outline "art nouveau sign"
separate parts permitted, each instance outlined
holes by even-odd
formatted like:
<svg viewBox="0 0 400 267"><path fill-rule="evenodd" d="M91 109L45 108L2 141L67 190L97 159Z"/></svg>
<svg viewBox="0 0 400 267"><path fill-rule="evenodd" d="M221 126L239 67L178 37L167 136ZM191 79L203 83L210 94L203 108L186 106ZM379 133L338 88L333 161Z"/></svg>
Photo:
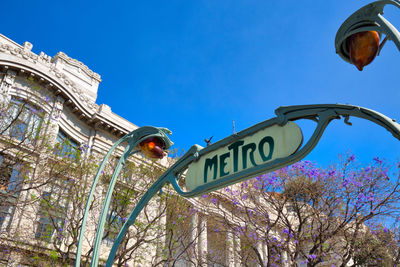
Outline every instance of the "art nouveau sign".
<svg viewBox="0 0 400 267"><path fill-rule="evenodd" d="M283 126L280 126L276 124L233 142L201 156L199 160L192 163L189 167L186 176L186 187L190 190L195 190L197 187L206 185L215 181L234 176L235 181L247 176L251 169L267 164L274 159L283 158L295 153L300 146L303 138L301 130L294 122L290 122Z"/></svg>
<svg viewBox="0 0 400 267"><path fill-rule="evenodd" d="M125 222L119 233L107 259L106 266L111 267L113 263L120 244L129 228L135 221L140 212L156 193L160 193L162 188L168 183L172 185L176 192L183 197L195 197L205 193L213 191L292 164L302 159L314 149L329 123L334 120L343 117L345 123L351 125L348 118L352 116L369 120L387 129L396 138L400 141L400 125L393 120L375 111L357 106L334 104L323 104L321 105L306 105L282 107L275 110L277 117L252 126L236 134L227 137L205 148L194 145L168 169L161 176L148 190L143 196ZM147 153L159 159L162 155L159 148L168 149L172 144L167 135L172 134L168 129L146 126L136 129L116 142L107 154L101 165L95 178L89 195L79 238L75 266L80 267L80 262L83 236L88 210L94 194L96 185L109 156L122 142L128 142L126 149L119 162L113 174L106 197L108 204L105 202L96 235L96 239L91 266L98 266L100 246L109 203L116 180L121 170L121 165L128 156L136 152L135 148L144 146L146 150L156 149L155 153ZM303 137L300 127L293 121L307 119L316 122L316 128L308 141L302 146ZM181 187L183 178L186 190Z"/></svg>

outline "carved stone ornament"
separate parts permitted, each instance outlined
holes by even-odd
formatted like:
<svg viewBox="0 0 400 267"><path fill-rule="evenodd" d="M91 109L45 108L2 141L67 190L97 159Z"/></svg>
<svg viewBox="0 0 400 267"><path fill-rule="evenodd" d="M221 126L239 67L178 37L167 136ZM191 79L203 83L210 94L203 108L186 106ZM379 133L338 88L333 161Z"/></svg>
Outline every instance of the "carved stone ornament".
<svg viewBox="0 0 400 267"><path fill-rule="evenodd" d="M10 87L14 84L15 78L17 74L16 72L12 70L8 70L6 74L5 73L4 82L5 84Z"/></svg>
<svg viewBox="0 0 400 267"><path fill-rule="evenodd" d="M99 82L101 82L101 76L98 74L89 69L86 65L79 61L68 56L64 53L62 52L58 52L54 58L61 58L69 64L74 66L78 67L78 69L83 71L90 77L98 81Z"/></svg>
<svg viewBox="0 0 400 267"><path fill-rule="evenodd" d="M62 72L58 70L55 66L56 65L51 65L50 68L50 72L51 72L58 78L63 81L65 85L71 89L78 97L80 101L84 102L89 108L93 110L97 110L98 109L98 105L93 102L90 98L86 96L82 89L78 88L75 83L71 80Z"/></svg>
<svg viewBox="0 0 400 267"><path fill-rule="evenodd" d="M35 54L31 52L31 51L27 49L23 49L19 47L14 47L8 44L0 44L0 52L8 52L13 55L18 56L22 58L30 61L34 63L36 63L37 62L39 57Z"/></svg>
<svg viewBox="0 0 400 267"><path fill-rule="evenodd" d="M58 70L56 68L52 61L51 57L42 52L41 52L39 56L33 53L28 49L33 47L29 42L25 42L23 48L18 47L14 47L8 44L0 43L0 52L7 53L22 58L31 62L35 64L39 62L43 64L49 68L49 72L54 74L58 78L69 88L78 96L79 101L83 102L88 108L94 111L94 112L98 110L98 105L94 103L92 99L86 96L82 89L78 88L75 83L68 78L65 74ZM60 51L54 58L59 57L66 61L79 67L86 73L91 77L99 81L101 81L100 75L92 71L85 65L81 62L74 59L70 58Z"/></svg>
<svg viewBox="0 0 400 267"><path fill-rule="evenodd" d="M0 84L0 101L1 103L8 102L9 99L11 98L9 92L10 88L14 85L15 78L16 76L16 72L12 70L7 70L6 74L5 74L1 83Z"/></svg>

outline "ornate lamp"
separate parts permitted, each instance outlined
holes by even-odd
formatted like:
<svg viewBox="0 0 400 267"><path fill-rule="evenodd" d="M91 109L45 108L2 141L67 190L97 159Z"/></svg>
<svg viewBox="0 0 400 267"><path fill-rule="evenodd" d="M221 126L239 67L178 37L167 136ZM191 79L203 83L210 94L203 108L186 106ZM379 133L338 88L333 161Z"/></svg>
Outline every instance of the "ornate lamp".
<svg viewBox="0 0 400 267"><path fill-rule="evenodd" d="M400 0L383 0L371 3L363 7L351 15L341 26L336 34L335 43L336 52L341 58L350 63L355 65L361 72L365 66L371 63L380 52L387 40L392 40L400 51L400 33L390 22L383 17L383 10L385 5L389 4L400 8ZM381 41L383 35L385 35L384 39Z"/></svg>

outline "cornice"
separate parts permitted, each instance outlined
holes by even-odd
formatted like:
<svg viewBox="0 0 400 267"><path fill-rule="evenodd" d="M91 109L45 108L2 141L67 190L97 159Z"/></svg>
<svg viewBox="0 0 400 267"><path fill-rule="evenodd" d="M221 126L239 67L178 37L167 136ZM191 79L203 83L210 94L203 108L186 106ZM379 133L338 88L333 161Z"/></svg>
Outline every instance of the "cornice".
<svg viewBox="0 0 400 267"><path fill-rule="evenodd" d="M99 82L101 82L101 76L97 73L96 73L89 69L86 65L79 61L68 56L63 52L59 52L53 57L52 61L56 60L54 59L60 58L64 60L69 64L75 66L79 68L83 71L90 77L97 80Z"/></svg>
<svg viewBox="0 0 400 267"><path fill-rule="evenodd" d="M137 126L109 111L105 111L98 105L73 81L66 75L56 67L54 63L55 59L59 58L79 68L89 76L97 81L101 81L100 75L92 71L80 61L70 58L65 53L59 52L53 59L42 52L38 55L30 51L32 45L26 42L23 46L19 45L0 34L6 43L0 42L0 69L5 72L9 69L15 70L18 76L22 76L30 79L45 87L56 96L62 96L65 100L64 106L70 108L75 115L86 124L101 130L105 131L118 138L137 128Z"/></svg>
<svg viewBox="0 0 400 267"><path fill-rule="evenodd" d="M0 54L3 53L11 55L19 58L27 62L18 62L18 60L10 60L10 62L20 65L20 68L28 67L36 70L40 66L42 70L46 70L43 73L47 71L48 73L53 75L68 89L76 94L76 98L80 100L79 101L84 103L89 109L96 110L98 109L98 105L94 103L92 99L85 95L84 91L80 88L62 72L58 70L52 62L51 57L41 52L39 56L28 50L21 47L14 47L8 44L0 43ZM98 79L100 79L100 76L92 71L93 75L98 75ZM66 58L72 59L64 54ZM7 66L7 63L3 64ZM33 62L34 66L31 66ZM1 63L1 56L0 61Z"/></svg>

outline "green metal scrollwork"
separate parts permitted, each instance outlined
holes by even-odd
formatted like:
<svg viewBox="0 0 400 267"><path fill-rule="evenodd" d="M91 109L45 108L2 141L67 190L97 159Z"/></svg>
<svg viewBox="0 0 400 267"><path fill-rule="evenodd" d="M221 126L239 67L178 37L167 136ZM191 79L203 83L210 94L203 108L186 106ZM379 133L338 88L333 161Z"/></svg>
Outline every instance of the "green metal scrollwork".
<svg viewBox="0 0 400 267"><path fill-rule="evenodd" d="M98 223L91 263L91 266L98 266L101 241L103 236L105 222L110 203L113 190L118 176L128 157L137 152L137 145L144 140L150 137L158 137L163 141L166 150L170 148L173 143L171 141L168 137L172 132L166 128L160 128L149 126L145 126L137 129L128 134L116 142L111 148L104 158L95 177L89 194L84 213L77 248L77 252L75 265L76 267L80 266L83 238L85 230L87 218L91 204L93 200L93 196L101 174L112 152L120 145L128 141L128 143L123 154L118 162L111 179L104 202L100 218Z"/></svg>
<svg viewBox="0 0 400 267"><path fill-rule="evenodd" d="M385 128L396 138L400 141L400 124L378 112L358 106L334 104L325 104L321 105L305 105L282 107L275 110L277 117L265 121L232 135L204 148L195 144L160 177L143 196L122 227L114 243L107 260L106 266L111 267L120 244L128 229L135 221L140 212L157 192L159 192L166 183L171 183L177 193L184 197L194 197L236 183L263 173L269 172L292 164L302 159L312 151L319 141L324 131L331 121L343 117L346 124L352 125L348 120L351 116L369 120ZM282 126L293 120L307 119L318 122L314 132L306 144L290 156L273 160L263 165L259 165L250 169L238 176L230 175L198 187L191 191L184 191L178 183L190 164L198 160L204 155L266 128L276 125ZM107 154L96 176L86 206L90 205L94 188L106 161L113 150L124 141L129 143L114 172L107 194L98 228L91 266L97 266L101 239L103 232L105 216L108 210L110 197L118 174L127 157L136 151L132 150L143 140L151 135L163 136L168 147L172 144L166 135L171 133L166 128L142 127L124 137L115 144ZM78 247L77 259L75 266L79 266L81 245L87 213L86 209Z"/></svg>
<svg viewBox="0 0 400 267"><path fill-rule="evenodd" d="M303 147L293 154L284 158L279 158L268 163L269 164L262 165L252 168L246 172L244 177L240 178L243 174L235 174L216 180L211 183L198 187L191 191L185 191L178 185L179 175L170 181L176 191L181 195L185 197L193 197L222 188L258 175L276 170L294 163L302 159L311 152L318 143L324 131L332 120L344 117L348 125L348 120L350 116L358 117L369 120L387 129L396 138L400 140L400 125L393 120L375 111L361 107L349 105L331 104L324 104L322 105L305 105L282 107L275 110L277 117L260 123L226 138L203 149L199 149L199 147L192 147L196 152L198 157L224 146L241 139L245 136L253 134L258 131L276 124L280 125L284 125L289 121L295 121L301 119L309 119L317 122L317 125L310 139ZM181 174L187 166L178 166L177 168ZM190 160L195 161L196 159L193 154Z"/></svg>

